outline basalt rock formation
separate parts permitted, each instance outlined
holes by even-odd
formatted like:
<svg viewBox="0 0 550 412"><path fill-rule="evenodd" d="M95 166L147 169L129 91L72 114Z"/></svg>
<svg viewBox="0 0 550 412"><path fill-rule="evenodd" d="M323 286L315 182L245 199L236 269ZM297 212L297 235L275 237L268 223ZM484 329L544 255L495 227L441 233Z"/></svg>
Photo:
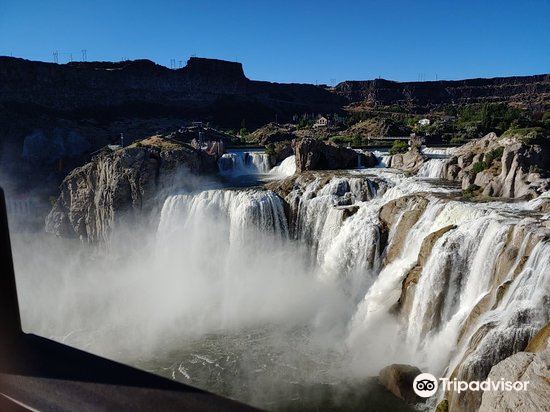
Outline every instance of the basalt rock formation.
<svg viewBox="0 0 550 412"><path fill-rule="evenodd" d="M380 371L378 379L382 385L383 385L396 396L406 401L407 403L412 404L418 403L425 400L416 395L413 389L413 382L416 376L418 376L421 372L417 367L401 364L393 364L386 367Z"/></svg>
<svg viewBox="0 0 550 412"><path fill-rule="evenodd" d="M351 105L359 107L369 107L399 105L417 110L426 110L448 104L459 105L475 103L490 103L505 102L541 110L548 107L550 100L550 74L494 78L488 79L471 79L452 81L398 82L381 79L362 81L346 81L339 84L333 89L335 93L344 97Z"/></svg>
<svg viewBox="0 0 550 412"><path fill-rule="evenodd" d="M60 187L60 194L46 220L46 231L63 237L75 237L92 242L107 240L113 227L122 221L131 223L137 217L153 208L156 196L162 188L168 187L172 188L185 183L187 173L207 173L217 170L215 159L189 146L167 141L158 137L152 137L125 148L117 148L103 151L94 157L91 162L75 169L64 179Z"/></svg>
<svg viewBox="0 0 550 412"><path fill-rule="evenodd" d="M495 133L490 133L481 139L472 141L457 149L446 163L441 177L452 180L460 181L464 190L471 187L478 188L479 192L485 196L502 197L510 198L523 197L533 198L550 189L550 180L547 175L550 170L550 156L547 148L537 144L528 144L515 137L497 137Z"/></svg>
<svg viewBox="0 0 550 412"><path fill-rule="evenodd" d="M411 173L416 173L427 159L427 157L421 153L419 149L415 147L413 147L405 153L399 153L392 156L391 157L388 164L388 167L399 169Z"/></svg>
<svg viewBox="0 0 550 412"><path fill-rule="evenodd" d="M293 142L296 159L296 168L297 172L309 170L340 169L352 169L360 165L367 167L372 167L376 165L377 161L374 155L370 153L359 153L351 149L331 145L315 139L308 138Z"/></svg>
<svg viewBox="0 0 550 412"><path fill-rule="evenodd" d="M175 114L187 118L191 116L213 118L218 122L232 119L239 123L245 119L263 124L277 113L283 116L290 116L298 112L314 112L337 111L341 106L343 99L318 86L303 84L281 84L248 80L240 63L192 57L184 68L173 70L146 60L115 62L78 62L61 65L0 56L0 105L32 107L37 111L56 112L63 115L94 117L103 113L108 116L141 113L146 116Z"/></svg>
<svg viewBox="0 0 550 412"><path fill-rule="evenodd" d="M479 410L480 412L514 411L520 412L541 411L547 410L550 403L550 383L547 379L550 375L550 348L538 353L518 352L495 365L487 377L496 383L502 379L509 382L528 382L526 390L498 391L484 391L482 401Z"/></svg>

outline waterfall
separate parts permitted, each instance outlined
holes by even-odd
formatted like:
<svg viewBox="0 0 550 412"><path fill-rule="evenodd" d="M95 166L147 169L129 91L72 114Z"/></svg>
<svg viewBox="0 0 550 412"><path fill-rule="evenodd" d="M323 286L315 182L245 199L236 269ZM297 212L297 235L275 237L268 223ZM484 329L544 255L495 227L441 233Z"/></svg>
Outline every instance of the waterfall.
<svg viewBox="0 0 550 412"><path fill-rule="evenodd" d="M383 265L359 304L351 322L347 342L354 356L354 366L363 371L366 367L373 372L390 363L408 363L439 376L449 376L458 370L458 378L484 380L492 366L506 357L524 348L529 338L550 321L550 283L547 278L550 271L550 243L536 232L549 233L537 226L532 218L522 220L520 210L527 211L533 206L532 201L514 205L494 203L489 207L455 201L450 201L435 197L431 199L422 215L408 232L399 255ZM421 247L427 238L443 228L431 249L423 252L423 263L419 264ZM467 402L477 405L481 399L474 394L467 400L455 396L453 402ZM403 286L405 278L414 273L416 277L406 290ZM391 247L396 233L390 232L387 249ZM395 228L399 226L402 215L396 217ZM391 197L392 187L383 197Z"/></svg>
<svg viewBox="0 0 550 412"><path fill-rule="evenodd" d="M378 163L376 167L384 168L389 167L391 156L388 151L382 151L376 150L372 152L377 159Z"/></svg>
<svg viewBox="0 0 550 412"><path fill-rule="evenodd" d="M432 178L444 178L446 159L430 159L424 163L418 171L417 175L421 177Z"/></svg>
<svg viewBox="0 0 550 412"><path fill-rule="evenodd" d="M218 166L221 174L236 176L254 174L265 174L269 172L270 168L269 157L266 153L257 151L235 151L223 154L221 158L218 161Z"/></svg>
<svg viewBox="0 0 550 412"><path fill-rule="evenodd" d="M66 267L66 249L43 265L35 262L38 253L15 259L24 284L51 292L36 304L36 313L53 314L51 324L60 324L55 334L100 353L134 351L148 362L166 352L168 360L156 368L161 373L175 362L184 371L174 377L213 390L235 381L243 392L258 393L267 374L274 383L301 379L305 386L376 376L381 368L396 362L414 365L439 377L456 377L467 380L483 380L495 363L523 349L534 334L550 321L550 233L545 212L536 211L548 194L531 201L474 203L457 200L458 189L439 185L428 179L382 168L327 172L317 171L294 175L294 158L287 158L269 174L288 177L283 181L272 181L263 188L221 189L174 193L165 198L153 236L149 227L130 228L107 250L113 257L102 264L96 256L84 266L77 252L69 255L76 260ZM263 167L264 154L231 153L222 158L235 170L256 171ZM182 350L213 359L219 387L211 387L210 373L192 359L173 357ZM476 405L478 394L454 394L449 403ZM291 395L270 394L260 406L281 405ZM248 365L251 345L258 365L250 380ZM230 336L238 338L230 352L226 345ZM78 268L79 276L58 276ZM34 301L34 295L27 292L25 299ZM246 400L240 391L237 399Z"/></svg>
<svg viewBox="0 0 550 412"><path fill-rule="evenodd" d="M280 164L272 168L269 172L270 175L277 178L283 178L291 176L295 174L296 170L296 164L295 155L291 155L283 160Z"/></svg>
<svg viewBox="0 0 550 412"><path fill-rule="evenodd" d="M450 156L455 152L457 148L455 147L441 148L437 148L422 146L421 150L423 154L430 156L430 155L441 156Z"/></svg>
<svg viewBox="0 0 550 412"><path fill-rule="evenodd" d="M183 230L206 219L223 219L227 221L227 228L230 242L243 240L247 231L270 232L282 237L288 237L288 230L282 202L273 192L257 190L236 191L230 190L208 190L193 194L172 195L166 200L162 209L158 231L161 236L171 233L178 228Z"/></svg>

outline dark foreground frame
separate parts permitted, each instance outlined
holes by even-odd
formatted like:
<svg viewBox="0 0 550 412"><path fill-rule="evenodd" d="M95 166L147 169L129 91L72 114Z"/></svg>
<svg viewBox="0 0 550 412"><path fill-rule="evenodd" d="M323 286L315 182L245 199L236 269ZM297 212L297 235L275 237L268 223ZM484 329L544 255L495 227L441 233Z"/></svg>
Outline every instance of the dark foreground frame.
<svg viewBox="0 0 550 412"><path fill-rule="evenodd" d="M22 332L9 234L4 193L0 188L0 410L74 411L78 410L149 411L194 410L206 411L251 411L255 409L246 405L115 362L32 334Z"/></svg>

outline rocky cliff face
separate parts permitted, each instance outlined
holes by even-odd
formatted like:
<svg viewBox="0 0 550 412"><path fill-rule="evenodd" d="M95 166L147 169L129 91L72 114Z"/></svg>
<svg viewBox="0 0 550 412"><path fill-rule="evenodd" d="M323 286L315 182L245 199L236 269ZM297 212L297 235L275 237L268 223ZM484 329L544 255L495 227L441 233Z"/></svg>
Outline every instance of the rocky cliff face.
<svg viewBox="0 0 550 412"><path fill-rule="evenodd" d="M485 196L504 197L509 198L526 197L533 198L550 189L550 180L547 175L550 168L550 156L548 156L548 149L536 144L526 144L516 138L499 138L493 132L480 139L473 141L459 148L446 163L442 171L442 177L447 179L461 181L463 189L473 188Z"/></svg>
<svg viewBox="0 0 550 412"><path fill-rule="evenodd" d="M293 142L296 159L296 172L302 172L308 170L339 169L352 169L361 165L365 167L373 167L377 162L376 158L370 153L359 153L351 149L331 145L315 139L309 138L298 140Z"/></svg>
<svg viewBox="0 0 550 412"><path fill-rule="evenodd" d="M394 104L417 109L428 109L447 104L458 105L476 103L494 103L501 102L518 104L536 109L548 108L550 100L550 74L531 76L522 76L486 79L471 79L455 81L405 82L397 82L380 79L365 81L346 81L339 84L333 89L335 93L346 98L350 104L369 107L395 105Z"/></svg>
<svg viewBox="0 0 550 412"><path fill-rule="evenodd" d="M187 173L204 173L218 170L214 159L188 146L165 141L156 136L126 148L110 151L106 150L94 157L92 161L72 171L63 181L60 188L60 194L46 220L46 231L60 236L75 237L92 242L108 240L112 227L123 222L133 223L135 219L153 208L156 197L162 188L180 186L185 183Z"/></svg>
<svg viewBox="0 0 550 412"><path fill-rule="evenodd" d="M344 100L320 87L304 84L281 84L248 80L245 76L241 64L213 59L191 58L186 66L177 70L172 70L147 60L128 61L115 63L101 62L85 62L62 65L5 57L0 57L0 103L10 108L19 107L74 116L93 118L107 112L109 116L142 113L148 116L157 114L190 117L194 116L214 119L218 122L231 119L239 123L244 119L262 124L277 113L283 116L302 112L337 111Z"/></svg>
<svg viewBox="0 0 550 412"><path fill-rule="evenodd" d="M519 381L528 383L526 391L488 391L483 393L482 400L479 410L481 412L513 411L520 412L541 411L548 410L550 403L550 384L549 380L550 372L550 349L538 353L519 352L500 362L491 369L488 378L496 382L502 379L506 381L513 382Z"/></svg>

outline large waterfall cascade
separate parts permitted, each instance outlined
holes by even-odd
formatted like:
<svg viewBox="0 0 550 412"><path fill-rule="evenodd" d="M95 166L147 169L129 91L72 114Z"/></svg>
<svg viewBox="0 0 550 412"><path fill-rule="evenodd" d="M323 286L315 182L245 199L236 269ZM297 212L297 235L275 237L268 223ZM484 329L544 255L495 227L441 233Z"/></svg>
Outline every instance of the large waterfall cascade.
<svg viewBox="0 0 550 412"><path fill-rule="evenodd" d="M543 304L549 300L550 245L540 233L548 233L540 216L530 211L534 202L478 204L449 199L454 189L378 169L327 178L322 176L302 182L298 177L293 189L286 197L294 220L286 224L282 200L271 191L246 191L229 195L224 191L175 196L166 201L159 230L163 232L176 207L191 213L195 203L212 202L231 217L230 244L233 240L233 232L253 224L262 230L270 230L291 242L304 244L312 276L350 296L350 302L346 346L353 359L355 372L376 374L377 370L393 362L409 363L440 376L448 376L460 368L467 369L469 378L482 379L502 356L521 349L528 338L550 320L549 311ZM397 210L387 236L387 245L382 244L382 224L379 217L383 207L404 197L419 195L427 202L410 201L406 207ZM403 281L415 266L419 268L418 280L407 291L408 307L399 307L403 297ZM433 244L419 267L419 254L426 239L439 231L444 231ZM510 242L519 242L514 260L506 272L502 267L502 256L509 253ZM486 330L484 339L473 342L471 336ZM496 300L497 290L507 286L504 296ZM480 303L493 298L492 306L486 308ZM386 253L393 248L397 250L390 259ZM485 309L480 315L472 316L481 308Z"/></svg>
<svg viewBox="0 0 550 412"><path fill-rule="evenodd" d="M295 159L291 156L269 171L264 154L245 156L240 153L222 156L219 164L232 163L226 173L269 173L270 187L222 188L174 193L165 198L154 234L147 228L130 228L111 244L113 257L102 263L96 256L82 265L79 251L68 254L64 245L56 258L38 259L57 249L38 246L32 260L17 254L24 249L15 247L16 272L29 274L18 278L23 303L32 301L34 305L22 305L24 318L39 319L46 312L53 319L25 330L47 335L82 348L115 357L147 369L267 408L304 395L299 385L330 385L350 379L376 376L381 368L393 363L411 364L437 376L484 380L493 365L524 348L531 337L550 321L550 240L549 215L536 211L549 194L530 201L474 203L461 200L457 188L435 178L430 165L423 176L411 176L386 168L309 172L295 175ZM462 394L450 398L452 406L465 402L475 408L480 399ZM435 153L425 166L449 153ZM52 301L36 294L37 285Z"/></svg>

